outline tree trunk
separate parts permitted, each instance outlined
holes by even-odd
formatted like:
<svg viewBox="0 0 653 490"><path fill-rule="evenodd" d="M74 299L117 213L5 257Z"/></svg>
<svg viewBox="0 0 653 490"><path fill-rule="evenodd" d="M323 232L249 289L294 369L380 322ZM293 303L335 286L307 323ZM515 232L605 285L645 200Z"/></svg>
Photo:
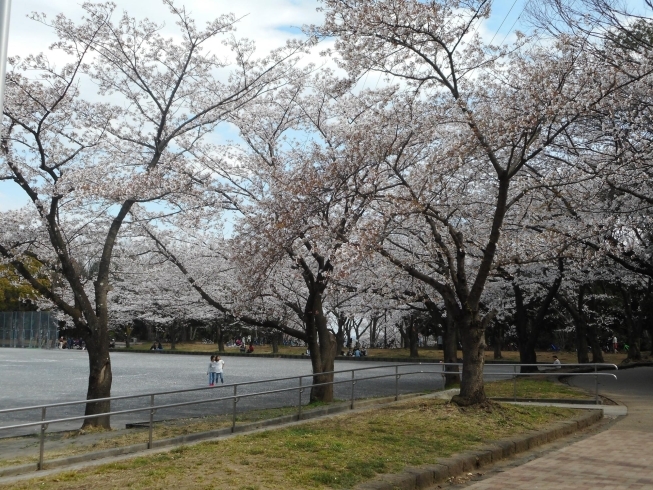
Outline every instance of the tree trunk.
<svg viewBox="0 0 653 490"><path fill-rule="evenodd" d="M89 376L87 394L87 399L90 400L101 398L107 398L111 396L112 372L109 351L109 338L107 328L98 328L95 334L87 333L84 339L85 341L89 359ZM92 415L105 413L110 411L110 401L102 401L104 402L86 403L85 415ZM110 416L103 415L96 418L83 420L82 428L95 427L101 427L106 429L110 429Z"/></svg>
<svg viewBox="0 0 653 490"><path fill-rule="evenodd" d="M585 288L581 285L578 295L578 306L576 307L561 294L556 294L556 298L561 305L568 311L572 318L575 326L576 334L576 346L578 363L589 363L587 336L587 323L582 312L583 310L583 305Z"/></svg>
<svg viewBox="0 0 653 490"><path fill-rule="evenodd" d="M462 340L463 350L463 365L460 394L452 398L452 401L461 406L466 406L484 403L487 399L484 389L484 383L483 376L485 347L484 342L484 328L481 321L477 318L472 317L470 313L465 312L460 325L460 332Z"/></svg>
<svg viewBox="0 0 653 490"><path fill-rule="evenodd" d="M528 310L523 301L523 295L520 288L517 284L513 284L513 289L515 293L515 303L516 307L515 324L519 348L521 364L535 364L537 360L535 349L537 335L532 332L533 326L528 317ZM537 366L520 366L520 373L528 373L537 372Z"/></svg>
<svg viewBox="0 0 653 490"><path fill-rule="evenodd" d="M222 327L218 327L218 337L217 341L218 345L218 352L222 352L221 353L225 351L224 334Z"/></svg>
<svg viewBox="0 0 653 490"><path fill-rule="evenodd" d="M604 361L602 348L598 338L598 334L597 329L595 325L590 325L592 326L588 326L587 331L589 340L592 350L592 363L603 363Z"/></svg>
<svg viewBox="0 0 653 490"><path fill-rule="evenodd" d="M328 330L327 323L323 310L321 287L318 283L310 293L305 308L305 318L307 342L309 347L313 372L313 383L310 394L310 402L333 402L333 384L315 386L324 383L332 383L334 378L333 372L336 354L336 340L334 335Z"/></svg>
<svg viewBox="0 0 653 490"><path fill-rule="evenodd" d="M278 354L279 350L279 339L280 333L278 332L273 331L271 341L272 339L272 350L273 354Z"/></svg>
<svg viewBox="0 0 653 490"><path fill-rule="evenodd" d="M177 329L176 320L174 320L170 330L170 332L171 350L176 350L176 345Z"/></svg>
<svg viewBox="0 0 653 490"><path fill-rule="evenodd" d="M493 356L495 360L502 359L502 340L501 327L499 323L495 323L494 332L494 338L493 336L494 342L494 356Z"/></svg>
<svg viewBox="0 0 653 490"><path fill-rule="evenodd" d="M370 348L372 348L376 347L378 339L378 322L379 318L377 317L371 317L370 336Z"/></svg>
<svg viewBox="0 0 653 490"><path fill-rule="evenodd" d="M576 322L576 339L577 357L578 363L589 363L588 347L586 335L586 325L582 322Z"/></svg>

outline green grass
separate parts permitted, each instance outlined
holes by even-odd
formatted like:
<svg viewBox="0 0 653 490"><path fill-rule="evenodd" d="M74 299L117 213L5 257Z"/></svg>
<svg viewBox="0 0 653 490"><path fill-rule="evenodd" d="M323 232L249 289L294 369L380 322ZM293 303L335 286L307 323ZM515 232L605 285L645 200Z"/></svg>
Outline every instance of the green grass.
<svg viewBox="0 0 653 490"><path fill-rule="evenodd" d="M176 343L176 352L202 352L208 355L219 352L217 344L203 344L199 342ZM367 353L369 358L381 357L385 358L410 359L410 349L394 348L392 349L368 349ZM415 361L434 359L440 360L444 357L441 350L431 347L418 349L419 357ZM306 351L306 347L279 346L278 354L302 356ZM617 364L621 363L626 357L626 353L604 353L605 362ZM567 352L558 352L557 354L563 364L577 363L576 353ZM502 360L508 362L519 363L519 351L502 351ZM553 362L553 352L541 351L537 353L537 362ZM254 356L262 354L272 354L272 345L267 345L255 346L255 352L249 355ZM148 351L152 344L146 342L130 346L129 350L138 351ZM485 359L489 361L494 360L494 352L488 349L485 353ZM225 352L239 353L238 347L227 347ZM163 344L164 350L170 350L170 344ZM462 359L462 352L458 351L457 357ZM125 348L118 348L118 352Z"/></svg>
<svg viewBox="0 0 653 490"><path fill-rule="evenodd" d="M101 430L103 437L88 438L94 431L71 431L46 433L44 457L46 461L62 457L127 446L147 442L149 437L148 428L137 428L129 430L111 431ZM187 434L200 433L232 426L232 415L229 413L221 415L184 419L171 420L154 424L153 433L153 440L165 439ZM285 407L257 410L237 414L236 424L251 423L297 413L297 407ZM0 459L0 467L31 463L38 461L37 451L39 440L34 435L29 437L5 439L4 443L23 441L22 447L32 446L33 450L30 455ZM302 411L306 412L324 405L324 403L316 402L304 406ZM57 445L56 449L47 449L53 445ZM67 440L67 445L61 442Z"/></svg>
<svg viewBox="0 0 653 490"><path fill-rule="evenodd" d="M543 378L539 377L524 379L517 379L516 386L516 398L545 399L589 399L590 397L584 390L567 385L550 378ZM512 398L514 394L513 380L502 380L493 382L485 383L485 392L488 397L497 398Z"/></svg>
<svg viewBox="0 0 653 490"><path fill-rule="evenodd" d="M461 408L441 400L421 398L395 404L391 406L352 413L288 428L268 431L208 442L147 457L140 457L113 464L29 480L9 487L20 489L32 488L65 489L153 488L276 489L349 488L380 473L397 473L406 467L433 463L437 460L491 441L534 429L571 417L577 413L569 409L494 405L489 409Z"/></svg>

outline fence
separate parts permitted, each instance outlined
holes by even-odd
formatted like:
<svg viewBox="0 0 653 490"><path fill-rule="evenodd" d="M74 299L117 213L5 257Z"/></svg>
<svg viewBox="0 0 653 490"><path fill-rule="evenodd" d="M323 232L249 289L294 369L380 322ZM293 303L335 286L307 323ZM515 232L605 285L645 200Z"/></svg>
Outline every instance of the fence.
<svg viewBox="0 0 653 490"><path fill-rule="evenodd" d="M55 317L51 312L45 311L29 311L25 312L0 312L0 347L33 348L53 348L56 346L58 325Z"/></svg>
<svg viewBox="0 0 653 490"><path fill-rule="evenodd" d="M43 469L44 456L45 433L50 425L96 418L100 416L112 416L136 413L145 413L149 416L146 425L148 429L148 448L153 448L153 436L154 414L159 410L225 401L231 404L231 432L235 432L238 403L241 399L283 393L295 394L297 405L297 414L294 420L302 420L302 396L305 390L315 386L338 385L349 385L350 389L348 404L350 409L355 409L355 387L358 382L390 378L393 383L394 399L398 400L400 392L399 385L401 378L415 375L429 373L440 379L452 371L445 371L445 367L461 367L459 363L426 364L417 363L407 365L381 366L334 371L334 381L317 384L304 384L303 380L313 375L305 375L215 386L112 397L94 400L95 402L127 400L140 398L146 400L146 407L112 411L101 415L67 416L47 419L48 409L78 405L86 405L89 400L82 400L0 410L0 415L18 412L39 411L39 420L26 423L8 425L0 427L0 432L18 429L40 427L39 459L37 469ZM534 366L530 364L510 364L511 370L500 372L483 373L484 377L488 375L500 379L515 379L525 376L590 376L596 379L596 396L598 401L598 377L603 376L610 376L616 379L615 374L599 372L597 368L618 370L615 364L591 364L565 365L565 368L577 366L594 368L593 372L576 373L556 370L560 365L537 365L539 369L543 368L547 370L530 373L519 373L516 369L522 366ZM156 404L155 397L174 394L212 391L217 394L224 389L233 393L225 396L217 396L206 399L171 403ZM245 393L239 392L239 388L270 384L277 381L296 382L295 386L291 386L279 389L256 391ZM356 374L381 369L394 371L388 374L375 374L361 377ZM414 370L399 372L408 367ZM347 375L337 380L336 375Z"/></svg>

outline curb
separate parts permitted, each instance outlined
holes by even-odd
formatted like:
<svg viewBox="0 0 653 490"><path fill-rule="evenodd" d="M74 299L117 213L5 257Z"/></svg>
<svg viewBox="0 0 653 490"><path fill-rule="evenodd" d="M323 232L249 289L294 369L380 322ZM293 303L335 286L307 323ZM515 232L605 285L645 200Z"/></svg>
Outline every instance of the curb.
<svg viewBox="0 0 653 490"><path fill-rule="evenodd" d="M438 460L436 464L428 465L416 468L409 468L398 474L382 475L376 480L368 481L360 484L354 489L363 490L416 490L425 489L435 484L441 483L452 477L473 471L501 460L571 434L599 422L603 416L603 412L599 410L593 410L588 413L575 417L570 420L557 423L546 429L510 437L481 447L475 450L458 454L452 457Z"/></svg>

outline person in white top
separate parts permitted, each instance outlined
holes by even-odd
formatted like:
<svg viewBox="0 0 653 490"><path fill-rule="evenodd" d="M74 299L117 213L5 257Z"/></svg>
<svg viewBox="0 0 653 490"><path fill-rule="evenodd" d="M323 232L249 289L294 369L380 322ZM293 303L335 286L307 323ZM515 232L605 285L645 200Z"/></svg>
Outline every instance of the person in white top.
<svg viewBox="0 0 653 490"><path fill-rule="evenodd" d="M219 354L218 356L216 356L215 378L214 379L215 383L217 383L219 379L223 385L224 383L223 375L224 361L220 358Z"/></svg>
<svg viewBox="0 0 653 490"><path fill-rule="evenodd" d="M613 352L616 353L618 352L618 340L616 336L614 336L613 339Z"/></svg>
<svg viewBox="0 0 653 490"><path fill-rule="evenodd" d="M560 369L561 367L561 363L560 361L556 355L553 356L554 359L553 364L554 364L556 369Z"/></svg>
<svg viewBox="0 0 653 490"><path fill-rule="evenodd" d="M208 366L207 373L209 377L209 386L214 386L216 378L216 373L217 365L216 356L211 356L209 365Z"/></svg>

